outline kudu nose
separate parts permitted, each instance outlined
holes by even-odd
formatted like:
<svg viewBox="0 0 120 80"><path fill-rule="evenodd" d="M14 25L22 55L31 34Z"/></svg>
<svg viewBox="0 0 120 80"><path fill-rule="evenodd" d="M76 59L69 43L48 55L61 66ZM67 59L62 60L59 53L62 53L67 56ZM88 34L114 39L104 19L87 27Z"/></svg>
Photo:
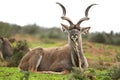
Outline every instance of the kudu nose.
<svg viewBox="0 0 120 80"><path fill-rule="evenodd" d="M76 34L72 34L71 39L75 41L78 40L78 35Z"/></svg>

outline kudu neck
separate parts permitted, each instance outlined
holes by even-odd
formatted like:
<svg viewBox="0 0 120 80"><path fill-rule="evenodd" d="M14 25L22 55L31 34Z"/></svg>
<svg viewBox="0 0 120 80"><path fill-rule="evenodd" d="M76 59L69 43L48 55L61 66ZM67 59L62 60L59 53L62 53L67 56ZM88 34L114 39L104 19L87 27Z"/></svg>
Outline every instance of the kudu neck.
<svg viewBox="0 0 120 80"><path fill-rule="evenodd" d="M80 35L78 40L75 42L68 37L69 46L71 53L74 57L73 59L73 57L71 58L72 60L73 65L76 66L80 67L82 66L78 64L83 63L85 62L83 52L82 43L82 39L81 35ZM77 61L76 62L76 60L77 60Z"/></svg>

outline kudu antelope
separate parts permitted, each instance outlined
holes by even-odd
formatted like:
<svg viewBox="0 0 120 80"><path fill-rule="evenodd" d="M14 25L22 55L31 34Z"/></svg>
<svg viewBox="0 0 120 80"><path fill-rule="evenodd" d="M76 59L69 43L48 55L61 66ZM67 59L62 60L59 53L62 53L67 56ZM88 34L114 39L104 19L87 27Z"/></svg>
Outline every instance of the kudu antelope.
<svg viewBox="0 0 120 80"><path fill-rule="evenodd" d="M0 37L1 44L1 48L2 56L5 60L7 57L11 57L13 53L13 49L11 45L11 44L7 38Z"/></svg>
<svg viewBox="0 0 120 80"><path fill-rule="evenodd" d="M88 66L87 60L83 53L82 42L82 33L87 33L89 31L90 27L81 28L80 25L83 21L89 20L88 16L88 12L90 8L94 5L96 4L93 4L87 7L85 13L85 17L81 19L76 23L78 24L73 24L73 23L69 18L65 16L66 14L66 10L64 6L60 3L56 3L62 8L63 12L63 16L61 18L64 20L68 21L70 25L71 26L69 26L62 24L61 23L63 31L66 31L68 34L68 44L64 46L60 47L52 48L36 48L30 51L22 58L20 63L19 66L20 70L25 71L29 70L32 71L36 71L40 73L58 73L63 74L70 71L71 69L72 71L72 67L79 67L80 69L80 71L84 71Z"/></svg>

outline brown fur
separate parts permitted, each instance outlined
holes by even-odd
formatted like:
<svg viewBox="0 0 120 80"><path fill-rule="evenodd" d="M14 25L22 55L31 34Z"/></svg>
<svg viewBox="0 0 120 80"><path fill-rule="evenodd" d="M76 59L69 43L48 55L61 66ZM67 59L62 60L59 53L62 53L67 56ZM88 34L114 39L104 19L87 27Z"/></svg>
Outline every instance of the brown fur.
<svg viewBox="0 0 120 80"><path fill-rule="evenodd" d="M61 47L57 48L59 47L53 48L42 48L44 49L40 48L36 48L28 52L22 59L19 65L19 68L22 70L32 70L34 67L34 70L41 71L51 71L60 72L66 70L71 70L73 65L72 66L70 55L70 51L68 45L63 46L65 47ZM39 59L38 55L42 55L42 59L39 65L38 69L35 69L37 60Z"/></svg>
<svg viewBox="0 0 120 80"><path fill-rule="evenodd" d="M4 59L8 58L6 57L11 57L13 53L13 49L10 42L9 42L7 38L0 37L1 43L1 51Z"/></svg>

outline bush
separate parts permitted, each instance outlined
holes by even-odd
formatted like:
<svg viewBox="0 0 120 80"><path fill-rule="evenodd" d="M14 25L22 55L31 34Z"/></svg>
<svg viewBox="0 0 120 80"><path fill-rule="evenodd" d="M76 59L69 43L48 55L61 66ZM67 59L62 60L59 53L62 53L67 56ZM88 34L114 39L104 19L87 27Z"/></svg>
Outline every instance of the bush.
<svg viewBox="0 0 120 80"><path fill-rule="evenodd" d="M94 42L103 43L107 42L106 41L105 36L104 35L100 33L96 33L96 34L91 35L90 40Z"/></svg>
<svg viewBox="0 0 120 80"><path fill-rule="evenodd" d="M120 78L120 64L116 66L114 66L109 70L108 74L112 79L113 80L119 80Z"/></svg>
<svg viewBox="0 0 120 80"><path fill-rule="evenodd" d="M73 70L71 74L72 75L70 75L68 80L89 80L89 79L85 73L78 70L80 69L76 68L73 68Z"/></svg>
<svg viewBox="0 0 120 80"><path fill-rule="evenodd" d="M116 34L111 31L112 32L108 33L102 32L103 33L98 32L89 34L90 37L89 38L90 41L95 42L109 44L120 45L120 33L116 33Z"/></svg>
<svg viewBox="0 0 120 80"><path fill-rule="evenodd" d="M28 51L28 45L26 41L18 41L16 44L16 45L13 50L13 56L8 59L7 58L8 66L10 67L13 66L11 67L15 66L14 67L18 66L19 63L22 57L25 55L26 51Z"/></svg>

